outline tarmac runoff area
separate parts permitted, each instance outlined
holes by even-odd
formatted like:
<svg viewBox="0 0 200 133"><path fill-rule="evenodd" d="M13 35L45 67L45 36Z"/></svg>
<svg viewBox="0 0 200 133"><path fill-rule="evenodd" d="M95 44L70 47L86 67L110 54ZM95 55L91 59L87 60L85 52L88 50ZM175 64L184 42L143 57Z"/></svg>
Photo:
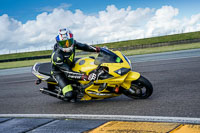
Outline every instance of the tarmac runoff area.
<svg viewBox="0 0 200 133"><path fill-rule="evenodd" d="M45 114L0 114L0 132L5 133L12 133L10 132L19 133L63 133L61 132L70 133L116 133L144 133L148 132L163 133L200 133L200 118L173 117L169 117L147 116L139 116L117 115L88 115L70 114L72 115L52 114L47 115Z"/></svg>

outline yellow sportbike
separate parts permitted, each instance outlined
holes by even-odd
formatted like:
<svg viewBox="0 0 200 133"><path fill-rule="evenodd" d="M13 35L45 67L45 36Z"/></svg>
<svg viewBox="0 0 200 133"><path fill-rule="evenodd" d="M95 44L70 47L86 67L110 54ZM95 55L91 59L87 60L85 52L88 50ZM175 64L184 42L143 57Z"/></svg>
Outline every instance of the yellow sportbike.
<svg viewBox="0 0 200 133"><path fill-rule="evenodd" d="M132 71L131 61L124 55L119 51L113 51L106 48L102 48L99 54L96 58L92 57L88 57L76 59L75 64L72 70L78 72L88 75L91 73L95 72L98 78L94 81L86 81L80 80L76 81L74 80L70 80L73 90L76 95L78 101L100 100L102 99L115 97L123 94L131 98L136 99L143 99L147 98L151 95L153 91L153 87L151 83L144 77L140 75L140 73ZM61 90L58 86L57 82L53 79L50 73L51 69L51 63L36 63L32 68L32 73L38 77L37 84L43 81L47 82L47 87L40 88L40 91L45 94L55 97L62 100L65 100Z"/></svg>

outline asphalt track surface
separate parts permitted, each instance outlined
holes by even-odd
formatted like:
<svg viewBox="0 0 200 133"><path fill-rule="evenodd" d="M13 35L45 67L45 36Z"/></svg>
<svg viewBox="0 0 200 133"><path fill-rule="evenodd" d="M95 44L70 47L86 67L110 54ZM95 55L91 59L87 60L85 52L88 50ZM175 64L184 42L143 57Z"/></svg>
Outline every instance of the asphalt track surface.
<svg viewBox="0 0 200 133"><path fill-rule="evenodd" d="M200 131L200 125L182 124L185 123L195 123L195 117L197 123L200 124L200 89L200 49L194 50L156 54L129 57L132 63L133 70L139 72L151 81L154 87L153 95L149 98L144 100L135 100L124 96L98 101L93 101L73 103L64 102L52 97L43 94L39 92L39 87L46 85L44 84L37 86L34 85L35 77L30 72L30 68L31 67L5 70L0 70L0 132L8 133L13 132L43 133L66 132L83 132L87 131L94 132L123 132L168 132L172 131L183 132ZM133 122L111 121L107 118L101 119L105 116L110 118L115 117L114 119L122 117L126 117L127 120L132 116L136 121L153 121L155 122ZM50 118L54 115L57 114L57 118L68 113L71 118L73 114L77 117L77 119L57 119ZM81 116L76 116L78 114L86 115L89 119L78 119ZM38 115L44 114L42 119L34 118L33 117ZM167 122L167 119L174 123L160 123L161 122ZM49 118L44 118L45 115L52 116ZM88 117L88 116L92 114L93 120ZM30 118L22 118L26 115ZM134 116L142 120L136 120ZM13 114L14 117L8 117ZM20 117L16 118L18 113ZM164 116L162 117L155 117L157 116ZM157 123L154 121L161 121ZM94 120L98 117L98 120ZM158 118L153 120L152 118Z"/></svg>
<svg viewBox="0 0 200 133"><path fill-rule="evenodd" d="M184 56L167 59L157 59L155 58L162 55L155 55L154 60L148 59L150 61L143 61L141 60L134 63L134 59L135 58L131 57L133 70L139 72L153 83L154 90L153 94L150 98L142 100L134 100L122 95L123 96L98 101L94 101L71 103L65 102L50 96L43 94L39 92L39 87L46 85L41 83L38 87L34 84L35 78L30 72L26 73L10 75L1 75L0 82L0 114L85 114L108 115L123 115L146 116L158 116L181 117L189 117L200 118L200 69L200 53L195 56L182 57Z"/></svg>

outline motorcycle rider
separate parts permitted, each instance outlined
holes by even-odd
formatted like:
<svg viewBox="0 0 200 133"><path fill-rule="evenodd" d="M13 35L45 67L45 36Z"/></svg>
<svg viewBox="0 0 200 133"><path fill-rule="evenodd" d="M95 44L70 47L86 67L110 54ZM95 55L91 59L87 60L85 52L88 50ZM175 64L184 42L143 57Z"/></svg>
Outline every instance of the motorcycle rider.
<svg viewBox="0 0 200 133"><path fill-rule="evenodd" d="M54 45L54 49L51 56L51 63L52 67L51 74L58 84L61 89L64 96L67 100L71 100L75 99L75 94L74 94L72 86L70 84L70 80L68 79L80 80L84 80L88 81L95 80L96 78L96 74L94 73L87 75L80 73L72 71L72 68L74 64L75 50L75 48L86 51L93 52L100 52L100 48L99 47L95 47L85 44L80 43L75 40L74 40L72 32L67 28L62 28L64 29L60 29L57 36L56 37L56 44Z"/></svg>

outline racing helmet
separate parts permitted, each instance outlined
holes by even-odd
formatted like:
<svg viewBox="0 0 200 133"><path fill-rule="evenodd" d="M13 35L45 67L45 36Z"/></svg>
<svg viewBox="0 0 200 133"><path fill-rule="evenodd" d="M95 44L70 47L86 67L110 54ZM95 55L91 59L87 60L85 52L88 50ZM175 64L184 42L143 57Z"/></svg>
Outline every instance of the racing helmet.
<svg viewBox="0 0 200 133"><path fill-rule="evenodd" d="M57 45L58 43L58 48L64 52L68 52L72 51L74 45L74 41L72 32L68 29L66 28L62 28L64 29L60 29L57 36L56 37Z"/></svg>

